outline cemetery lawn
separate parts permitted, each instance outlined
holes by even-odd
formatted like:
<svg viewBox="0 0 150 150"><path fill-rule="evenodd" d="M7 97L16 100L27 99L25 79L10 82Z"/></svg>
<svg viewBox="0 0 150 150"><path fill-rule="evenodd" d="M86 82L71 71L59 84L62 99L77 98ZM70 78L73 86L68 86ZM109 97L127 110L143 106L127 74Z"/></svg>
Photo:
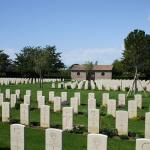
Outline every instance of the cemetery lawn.
<svg viewBox="0 0 150 150"><path fill-rule="evenodd" d="M7 88L11 89L11 93L15 93L16 88L21 90L21 99L19 99L19 103L23 103L23 96L26 90L32 90L31 102L30 113L30 126L26 127L25 130L26 150L45 150L45 130L39 127L40 117L40 112L37 108L36 91L38 90L42 90L45 97L46 103L48 105L50 105L51 109L50 119L51 121L51 127L61 129L62 123L62 116L61 112L53 113L53 104L48 102L48 97L49 91L55 91L55 96L60 96L61 91L67 91L68 95L68 100L74 96L74 92L79 91L81 92L81 106L79 106L79 114L74 116L74 126L82 125L84 128L84 133L81 134L73 132L74 133L64 132L63 135L63 146L64 150L87 150L87 133L86 131L88 123L87 112L87 98L89 92L94 92L96 95L97 104L97 108L100 108L100 133L102 129L107 129L111 130L115 129L115 119L111 116L106 115L106 108L101 108L101 104L102 94L103 93L108 91L88 90L56 89L51 89L49 84L45 82L42 89L40 89L38 84L23 84L15 85L1 86L0 88L2 93L5 93L5 89ZM144 118L145 116L145 112L149 112L150 99L150 95L148 92L146 97L142 92L143 98L143 107L140 111L138 108L138 117L129 121L129 132L136 133L136 138L133 137L128 139L122 139L126 137L119 138L119 136L115 136L111 138L108 138L108 150L135 150L135 139L138 138L144 137L144 130L145 122ZM10 150L10 124L15 123L19 123L20 117L20 112L19 105L16 105L16 108L11 109L11 123L1 123L1 106L0 109L0 150ZM124 93L119 91L109 91L110 95L110 99L117 99L119 93ZM125 108L117 108L117 110L127 110L127 102ZM128 100L134 99L131 95Z"/></svg>

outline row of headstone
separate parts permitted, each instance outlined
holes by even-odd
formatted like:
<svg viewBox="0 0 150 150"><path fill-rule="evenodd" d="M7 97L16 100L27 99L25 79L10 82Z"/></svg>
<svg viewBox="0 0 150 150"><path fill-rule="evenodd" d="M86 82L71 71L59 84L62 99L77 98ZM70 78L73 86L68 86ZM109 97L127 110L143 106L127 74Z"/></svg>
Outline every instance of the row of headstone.
<svg viewBox="0 0 150 150"><path fill-rule="evenodd" d="M25 127L24 125L16 124L12 124L10 128L10 136L11 134L10 140L10 144L11 150L25 150ZM48 150L62 150L63 148L63 143L62 145L63 137L63 131L59 129L58 129L49 128L45 130L45 149ZM107 142L108 138L106 135L100 134L88 134L87 139L87 150L107 150ZM143 138L141 139L136 139L136 150L149 150L150 148L150 139Z"/></svg>
<svg viewBox="0 0 150 150"><path fill-rule="evenodd" d="M34 80L36 79L31 80L33 79L21 78L0 78L0 85L5 85L14 84L18 85L16 84L29 84L33 83L34 84L39 82L39 80ZM58 78L56 79L43 79L43 82L46 83L52 82L52 83L56 82L60 82L62 80Z"/></svg>

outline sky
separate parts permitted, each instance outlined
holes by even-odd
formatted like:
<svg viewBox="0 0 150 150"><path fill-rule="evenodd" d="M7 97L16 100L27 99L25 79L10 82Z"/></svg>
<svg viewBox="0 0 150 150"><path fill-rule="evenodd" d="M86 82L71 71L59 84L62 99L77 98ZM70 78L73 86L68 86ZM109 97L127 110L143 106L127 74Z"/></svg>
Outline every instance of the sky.
<svg viewBox="0 0 150 150"><path fill-rule="evenodd" d="M111 64L115 59L119 59L122 57L122 53L124 49L124 40L130 32L135 29L139 29L143 30L148 34L150 34L150 0L0 0L0 49L4 49L4 52L10 55L11 58L14 59L16 53L19 53L21 49L26 46L38 46L55 45L58 52L61 52L62 60L66 66L69 66L76 63L81 65L87 61L98 61L99 64Z"/></svg>

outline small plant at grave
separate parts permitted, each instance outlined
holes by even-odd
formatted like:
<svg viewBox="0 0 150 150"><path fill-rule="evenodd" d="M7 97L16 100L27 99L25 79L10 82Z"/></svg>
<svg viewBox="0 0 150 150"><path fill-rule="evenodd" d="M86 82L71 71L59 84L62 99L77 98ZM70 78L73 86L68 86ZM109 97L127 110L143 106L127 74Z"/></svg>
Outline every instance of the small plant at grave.
<svg viewBox="0 0 150 150"><path fill-rule="evenodd" d="M102 90L105 91L106 90L104 86L102 84Z"/></svg>
<svg viewBox="0 0 150 150"><path fill-rule="evenodd" d="M138 115L137 120L145 120L145 116L139 116Z"/></svg>
<svg viewBox="0 0 150 150"><path fill-rule="evenodd" d="M128 134L129 137L135 138L136 137L136 133L134 132L129 131Z"/></svg>
<svg viewBox="0 0 150 150"><path fill-rule="evenodd" d="M19 110L20 108L20 103L18 101L15 106L15 109Z"/></svg>
<svg viewBox="0 0 150 150"><path fill-rule="evenodd" d="M127 140L130 138L126 135L120 135L120 137L119 135L120 139Z"/></svg>
<svg viewBox="0 0 150 150"><path fill-rule="evenodd" d="M60 124L53 124L52 123L51 128L62 129L62 125Z"/></svg>
<svg viewBox="0 0 150 150"><path fill-rule="evenodd" d="M78 115L84 115L84 112L78 112Z"/></svg>
<svg viewBox="0 0 150 150"><path fill-rule="evenodd" d="M125 87L125 91L128 92L130 88L129 87Z"/></svg>
<svg viewBox="0 0 150 150"><path fill-rule="evenodd" d="M109 137L110 137L118 136L118 132L117 129L112 129L102 128L104 129L100 129L100 133L107 135Z"/></svg>
<svg viewBox="0 0 150 150"><path fill-rule="evenodd" d="M118 91L121 91L121 87L119 85L117 88Z"/></svg>
<svg viewBox="0 0 150 150"><path fill-rule="evenodd" d="M24 101L23 98L19 98L18 101L23 102Z"/></svg>
<svg viewBox="0 0 150 150"><path fill-rule="evenodd" d="M32 107L28 108L31 110L29 111L33 111L37 108Z"/></svg>
<svg viewBox="0 0 150 150"><path fill-rule="evenodd" d="M121 105L117 106L117 108L121 109L125 107L124 105Z"/></svg>
<svg viewBox="0 0 150 150"><path fill-rule="evenodd" d="M83 125L77 125L79 126L74 126L72 130L66 132L78 134L82 134L86 132L87 132L87 128Z"/></svg>
<svg viewBox="0 0 150 150"><path fill-rule="evenodd" d="M105 106L101 106L100 111L100 115L102 116L106 116L106 107Z"/></svg>
<svg viewBox="0 0 150 150"><path fill-rule="evenodd" d="M96 107L100 107L100 104L98 103L96 103Z"/></svg>
<svg viewBox="0 0 150 150"><path fill-rule="evenodd" d="M71 85L67 85L67 89L71 89Z"/></svg>
<svg viewBox="0 0 150 150"><path fill-rule="evenodd" d="M35 121L34 121L30 123L30 126L40 126L40 123Z"/></svg>
<svg viewBox="0 0 150 150"><path fill-rule="evenodd" d="M13 124L21 122L18 120L20 119L10 119L10 124Z"/></svg>

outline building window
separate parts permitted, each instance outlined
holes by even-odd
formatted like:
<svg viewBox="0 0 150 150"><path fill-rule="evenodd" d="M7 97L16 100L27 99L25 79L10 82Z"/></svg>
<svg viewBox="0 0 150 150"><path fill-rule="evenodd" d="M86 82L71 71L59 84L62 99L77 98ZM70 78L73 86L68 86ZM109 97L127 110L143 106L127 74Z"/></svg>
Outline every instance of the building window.
<svg viewBox="0 0 150 150"><path fill-rule="evenodd" d="M101 75L104 76L105 74L105 72L102 72Z"/></svg>
<svg viewBox="0 0 150 150"><path fill-rule="evenodd" d="M80 72L77 72L78 77L80 74Z"/></svg>

